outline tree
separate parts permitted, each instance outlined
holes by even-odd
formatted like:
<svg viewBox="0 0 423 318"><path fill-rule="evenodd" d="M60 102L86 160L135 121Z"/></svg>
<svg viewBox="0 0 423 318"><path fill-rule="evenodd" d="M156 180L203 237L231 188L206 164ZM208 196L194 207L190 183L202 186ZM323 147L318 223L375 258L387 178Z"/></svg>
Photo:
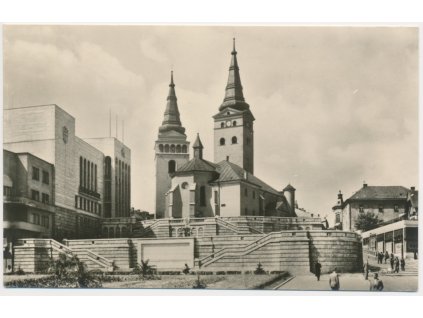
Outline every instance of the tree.
<svg viewBox="0 0 423 318"><path fill-rule="evenodd" d="M355 227L357 230L366 231L370 230L376 227L379 222L380 224L380 220L379 220L377 215L371 212L367 212L363 213L359 213L355 223Z"/></svg>

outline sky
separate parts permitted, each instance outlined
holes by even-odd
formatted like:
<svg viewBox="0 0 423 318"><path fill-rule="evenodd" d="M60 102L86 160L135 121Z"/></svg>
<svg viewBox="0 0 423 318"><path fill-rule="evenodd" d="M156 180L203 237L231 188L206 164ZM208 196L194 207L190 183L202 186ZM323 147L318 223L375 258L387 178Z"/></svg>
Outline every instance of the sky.
<svg viewBox="0 0 423 318"><path fill-rule="evenodd" d="M389 185L418 186L418 28L404 27L227 26L49 25L10 25L3 28L4 86L4 108L55 103L76 118L76 133L80 138L109 136L109 109L113 115L113 136L116 131L114 116L118 116L118 139L122 140L122 123L124 123L124 142L131 148L132 164L132 204L135 208L153 212L155 192L154 145L165 109L170 73L173 68L181 120L191 145L197 133L201 135L205 159L213 161L213 117L223 100L232 48L232 38L235 37L244 96L255 118L255 175L280 191L290 182L295 188L299 206L313 213L324 215L329 214L340 189L348 197L361 188L364 181L370 185Z"/></svg>

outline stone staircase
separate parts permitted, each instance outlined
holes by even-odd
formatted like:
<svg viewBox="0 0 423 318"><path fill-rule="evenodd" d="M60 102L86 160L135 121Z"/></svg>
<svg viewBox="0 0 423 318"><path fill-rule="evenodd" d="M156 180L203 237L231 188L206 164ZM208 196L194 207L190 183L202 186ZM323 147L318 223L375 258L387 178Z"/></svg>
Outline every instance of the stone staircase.
<svg viewBox="0 0 423 318"><path fill-rule="evenodd" d="M86 249L75 252L67 246L60 243L52 239L20 239L15 247L15 270L20 268L26 272L38 272L47 270L51 259L57 259L61 253L63 253L69 256L75 255L86 265L89 270L112 271L113 269L113 262L90 250Z"/></svg>

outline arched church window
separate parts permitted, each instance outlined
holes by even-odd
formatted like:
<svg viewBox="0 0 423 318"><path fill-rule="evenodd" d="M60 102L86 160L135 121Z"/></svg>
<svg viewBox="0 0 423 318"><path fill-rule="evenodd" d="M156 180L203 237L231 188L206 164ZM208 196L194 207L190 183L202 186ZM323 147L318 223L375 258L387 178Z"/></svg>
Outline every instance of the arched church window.
<svg viewBox="0 0 423 318"><path fill-rule="evenodd" d="M224 128L225 126L224 122L221 122L221 128Z"/></svg>
<svg viewBox="0 0 423 318"><path fill-rule="evenodd" d="M205 186L201 186L200 189L200 206L206 206L206 190Z"/></svg>
<svg viewBox="0 0 423 318"><path fill-rule="evenodd" d="M164 151L164 147L163 144L160 144L159 147L159 151L162 152Z"/></svg>
<svg viewBox="0 0 423 318"><path fill-rule="evenodd" d="M182 153L187 153L187 147L188 146L184 145L182 147Z"/></svg>
<svg viewBox="0 0 423 318"><path fill-rule="evenodd" d="M177 145L176 148L176 153L181 153L181 145Z"/></svg>
<svg viewBox="0 0 423 318"><path fill-rule="evenodd" d="M174 160L170 160L168 163L168 173L174 173L176 170L176 164Z"/></svg>
<svg viewBox="0 0 423 318"><path fill-rule="evenodd" d="M235 119L232 124L232 126L237 126L237 121Z"/></svg>
<svg viewBox="0 0 423 318"><path fill-rule="evenodd" d="M236 144L237 142L237 137L233 136L235 137L232 137L232 144Z"/></svg>
<svg viewBox="0 0 423 318"><path fill-rule="evenodd" d="M175 153L175 145L172 144L170 147L170 151L171 153Z"/></svg>
<svg viewBox="0 0 423 318"><path fill-rule="evenodd" d="M168 153L169 151L169 146L167 143L164 148L165 149L165 153Z"/></svg>
<svg viewBox="0 0 423 318"><path fill-rule="evenodd" d="M221 146L225 145L225 139L223 138L220 139L220 144Z"/></svg>

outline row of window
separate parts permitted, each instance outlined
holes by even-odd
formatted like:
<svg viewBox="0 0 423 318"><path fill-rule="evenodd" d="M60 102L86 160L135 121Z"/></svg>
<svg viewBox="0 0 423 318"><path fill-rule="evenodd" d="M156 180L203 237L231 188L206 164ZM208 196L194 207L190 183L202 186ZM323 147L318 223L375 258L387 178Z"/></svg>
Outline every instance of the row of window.
<svg viewBox="0 0 423 318"><path fill-rule="evenodd" d="M36 190L31 190L31 199L36 201L40 201L40 192ZM50 199L49 194L43 193L42 192L41 201L43 203L48 204L50 203Z"/></svg>
<svg viewBox="0 0 423 318"><path fill-rule="evenodd" d="M40 169L34 166L32 168L32 180L39 181L40 179ZM49 185L50 181L49 171L42 170L42 183Z"/></svg>
<svg viewBox="0 0 423 318"><path fill-rule="evenodd" d="M220 146L222 146L226 145L226 141L224 137L220 138L219 142ZM231 139L232 144L237 144L238 142L236 135L235 137L234 135ZM246 144L249 145L250 143L250 139L248 138L246 138Z"/></svg>
<svg viewBox="0 0 423 318"><path fill-rule="evenodd" d="M80 196L75 196L75 208L82 210L100 215L101 215L101 204L91 200L85 198Z"/></svg>
<svg viewBox="0 0 423 318"><path fill-rule="evenodd" d="M223 122L221 122L221 128L223 128L232 126L234 126L232 127L237 126L237 121L235 120L231 122L229 120L227 123Z"/></svg>
<svg viewBox="0 0 423 318"><path fill-rule="evenodd" d="M378 212L379 212L383 213L384 211L384 206L382 205L381 204L378 208ZM398 205L394 205L394 212L399 212L399 207ZM364 206L360 205L359 208L359 212L364 212Z"/></svg>
<svg viewBox="0 0 423 318"><path fill-rule="evenodd" d="M79 184L81 188L92 191L97 192L97 165L84 158L81 155L80 160L80 165L79 169L80 175L80 180Z"/></svg>
<svg viewBox="0 0 423 318"><path fill-rule="evenodd" d="M49 216L46 216L35 213L32 213L30 222L34 224L43 226L44 227L49 228Z"/></svg>
<svg viewBox="0 0 423 318"><path fill-rule="evenodd" d="M178 145L170 144L172 145L167 144L163 145L164 144L159 144L159 150L160 152L169 153L186 153L188 152L187 145Z"/></svg>

